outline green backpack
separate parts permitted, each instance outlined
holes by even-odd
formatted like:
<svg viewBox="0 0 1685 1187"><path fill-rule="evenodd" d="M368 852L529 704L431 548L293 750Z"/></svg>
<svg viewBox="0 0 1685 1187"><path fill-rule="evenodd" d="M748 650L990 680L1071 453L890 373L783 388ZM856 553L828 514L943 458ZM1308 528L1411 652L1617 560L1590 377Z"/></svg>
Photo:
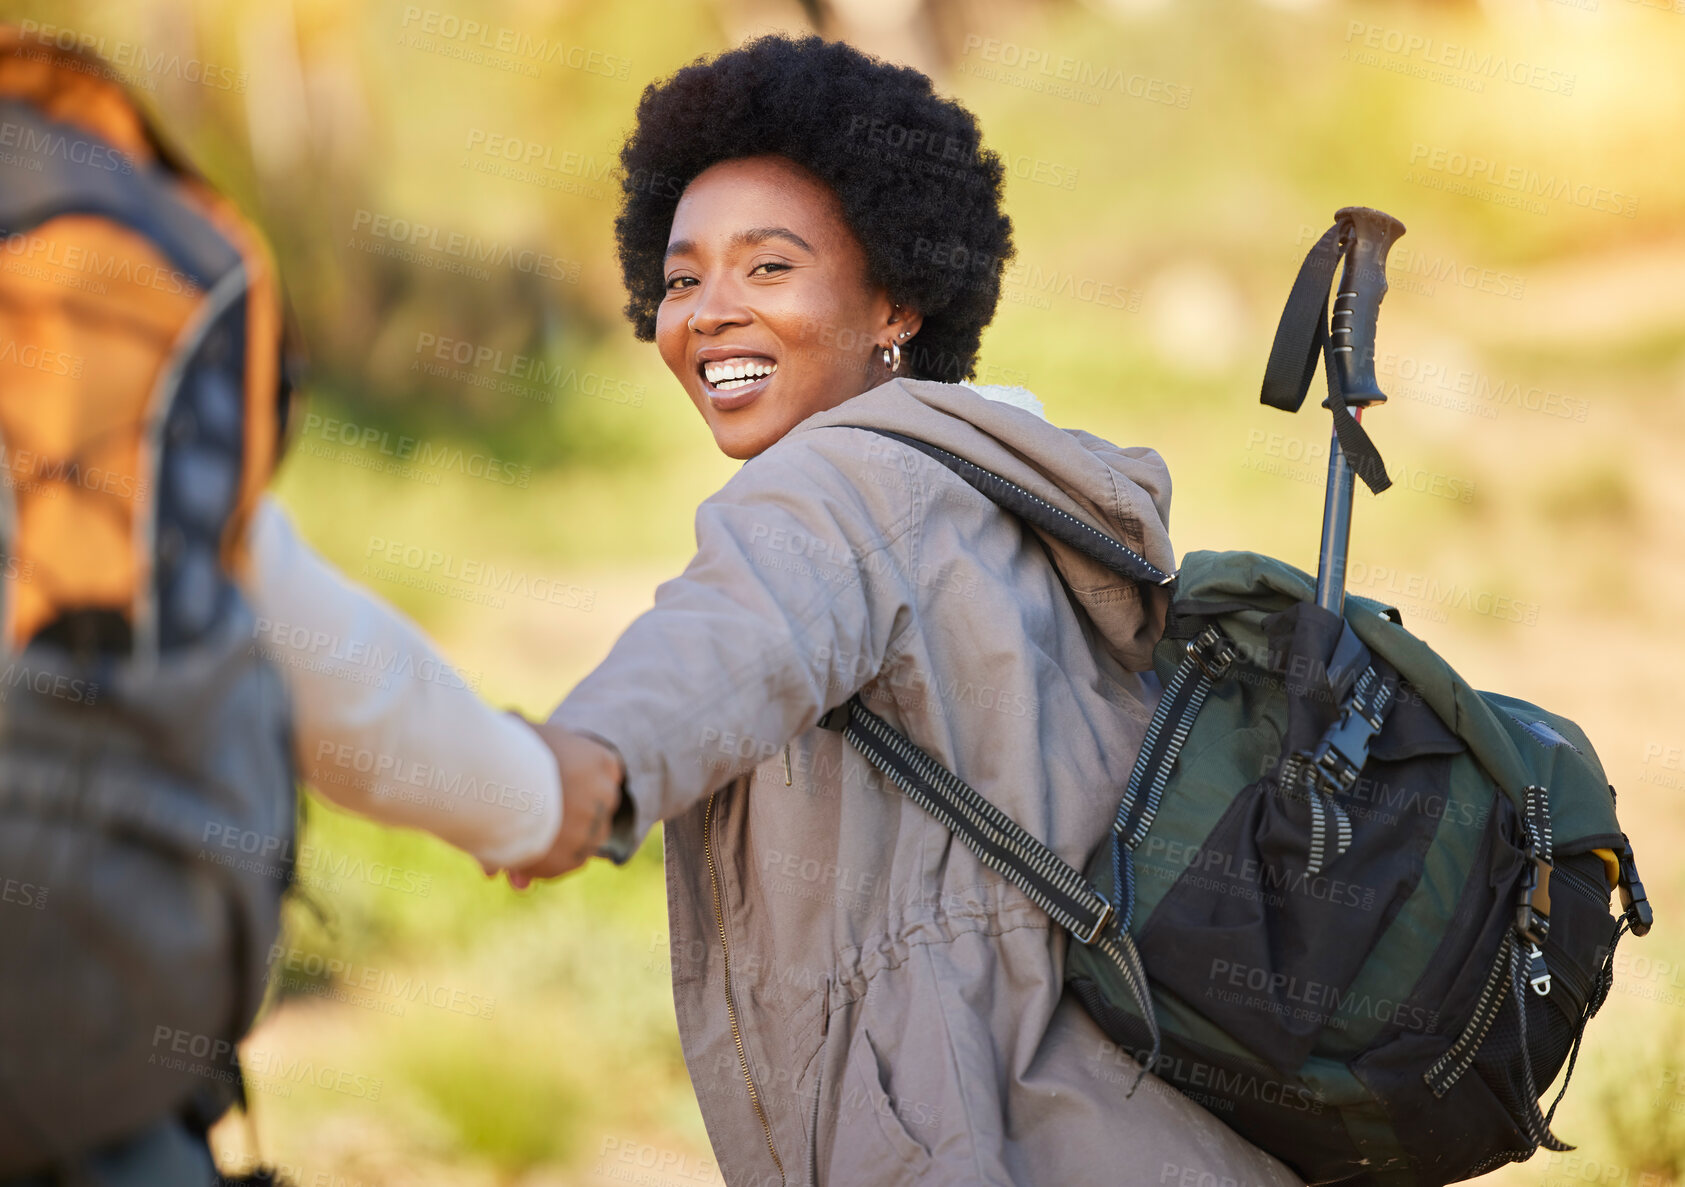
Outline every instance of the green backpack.
<svg viewBox="0 0 1685 1187"><path fill-rule="evenodd" d="M1313 604L1309 575L1257 554L1196 552L1183 559L1167 631L1153 658L1165 689L1108 843L1089 864L1088 878L1112 903L1145 971L1152 1005L1144 1011L1122 965L1096 946L1073 945L1066 974L1073 990L1115 1041L1312 1182L1448 1183L1562 1144L1552 1136L1538 1094L1575 1055L1585 1026L1611 988L1614 945L1624 931L1647 932L1651 918L1606 778L1585 736L1573 723L1520 700L1474 690L1382 604L1348 595L1343 622ZM1624 912L1618 922L1608 912L1611 883L1620 884Z"/></svg>
<svg viewBox="0 0 1685 1187"><path fill-rule="evenodd" d="M1312 1183L1444 1185L1529 1156L1539 1147L1562 1150L1537 1099L1567 1061L1570 1072L1585 1025L1608 995L1618 937L1648 931L1652 917L1603 772L1584 734L1571 722L1519 700L1473 690L1382 603L1348 596L1342 618L1316 605L1309 575L1256 553L1190 553L1173 579L1121 544L996 475L923 441L885 433L941 462L1025 523L1141 581L1175 588L1166 630L1153 659L1163 691L1110 834L1080 873L855 698L825 716L876 768L1071 932L1066 983L1116 1044ZM1612 883L1622 891L1619 921L1608 910Z"/></svg>

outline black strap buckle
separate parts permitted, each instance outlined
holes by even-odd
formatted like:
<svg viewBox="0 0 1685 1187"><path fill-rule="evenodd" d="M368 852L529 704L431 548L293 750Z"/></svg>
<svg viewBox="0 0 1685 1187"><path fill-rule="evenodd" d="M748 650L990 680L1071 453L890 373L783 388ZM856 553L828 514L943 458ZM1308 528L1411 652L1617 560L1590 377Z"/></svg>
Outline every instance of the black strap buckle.
<svg viewBox="0 0 1685 1187"><path fill-rule="evenodd" d="M1653 913L1635 863L1635 857L1630 843L1623 833L1621 847L1618 852L1619 870L1618 884L1623 913L1628 920L1631 933L1637 936L1646 935L1653 925Z"/></svg>
<svg viewBox="0 0 1685 1187"><path fill-rule="evenodd" d="M1382 678L1370 666L1362 673L1350 698L1342 709L1340 718L1327 732L1310 756L1306 769L1320 788L1330 794L1343 794L1351 790L1367 762L1371 740L1382 729L1395 697L1396 685Z"/></svg>
<svg viewBox="0 0 1685 1187"><path fill-rule="evenodd" d="M1550 880L1553 866L1547 858L1535 852L1530 852L1517 892L1516 905L1515 930L1522 939L1534 947L1542 947L1550 932Z"/></svg>
<svg viewBox="0 0 1685 1187"><path fill-rule="evenodd" d="M1313 779L1316 786L1329 794L1344 794L1349 792L1355 784L1361 772L1361 765L1351 757L1341 745L1333 731L1321 742L1306 769ZM1345 721L1335 727L1336 731L1345 729Z"/></svg>
<svg viewBox="0 0 1685 1187"><path fill-rule="evenodd" d="M1209 679L1216 681L1225 677L1239 653L1235 643L1213 622L1186 644L1186 653Z"/></svg>
<svg viewBox="0 0 1685 1187"><path fill-rule="evenodd" d="M1115 916L1114 909L1108 902L1103 909L1086 935L1074 930L1070 933L1079 942L1085 945L1092 945L1104 932Z"/></svg>

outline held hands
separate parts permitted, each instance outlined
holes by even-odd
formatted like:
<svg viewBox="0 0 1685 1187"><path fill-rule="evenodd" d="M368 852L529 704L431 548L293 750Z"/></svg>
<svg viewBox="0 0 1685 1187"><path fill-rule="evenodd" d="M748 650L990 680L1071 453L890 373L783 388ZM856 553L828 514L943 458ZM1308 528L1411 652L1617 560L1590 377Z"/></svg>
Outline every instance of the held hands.
<svg viewBox="0 0 1685 1187"><path fill-rule="evenodd" d="M612 822L621 801L624 767L617 753L592 738L550 723L526 722L553 753L560 777L562 800L562 824L548 852L524 866L507 870L511 884L522 889L534 879L558 877L583 865L609 838Z"/></svg>

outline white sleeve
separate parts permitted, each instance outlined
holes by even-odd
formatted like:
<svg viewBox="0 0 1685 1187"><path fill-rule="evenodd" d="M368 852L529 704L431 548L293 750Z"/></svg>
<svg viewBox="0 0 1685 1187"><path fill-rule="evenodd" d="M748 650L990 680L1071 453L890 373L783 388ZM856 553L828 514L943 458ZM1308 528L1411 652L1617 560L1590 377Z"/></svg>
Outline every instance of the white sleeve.
<svg viewBox="0 0 1685 1187"><path fill-rule="evenodd" d="M549 749L524 723L487 705L407 618L377 596L346 579L298 536L278 503L265 495L252 518L244 590L257 618L257 642L281 673L292 705L295 753L302 778L336 803L386 823L425 829L494 866L519 866L547 851L559 828L562 808L559 775Z"/></svg>

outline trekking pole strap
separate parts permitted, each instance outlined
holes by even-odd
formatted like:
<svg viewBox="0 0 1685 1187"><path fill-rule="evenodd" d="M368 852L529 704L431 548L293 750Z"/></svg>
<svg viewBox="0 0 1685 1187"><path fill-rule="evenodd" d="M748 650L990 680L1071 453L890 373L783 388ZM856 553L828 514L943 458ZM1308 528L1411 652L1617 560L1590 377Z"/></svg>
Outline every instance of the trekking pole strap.
<svg viewBox="0 0 1685 1187"><path fill-rule="evenodd" d="M1261 390L1260 403L1293 413L1300 409L1315 373L1318 356L1322 356L1334 429L1348 465L1376 495L1392 486L1383 461L1371 438L1350 412L1340 386L1329 327L1328 295L1335 271L1344 251L1345 227L1339 222L1325 231L1307 255L1294 282L1277 328Z"/></svg>

